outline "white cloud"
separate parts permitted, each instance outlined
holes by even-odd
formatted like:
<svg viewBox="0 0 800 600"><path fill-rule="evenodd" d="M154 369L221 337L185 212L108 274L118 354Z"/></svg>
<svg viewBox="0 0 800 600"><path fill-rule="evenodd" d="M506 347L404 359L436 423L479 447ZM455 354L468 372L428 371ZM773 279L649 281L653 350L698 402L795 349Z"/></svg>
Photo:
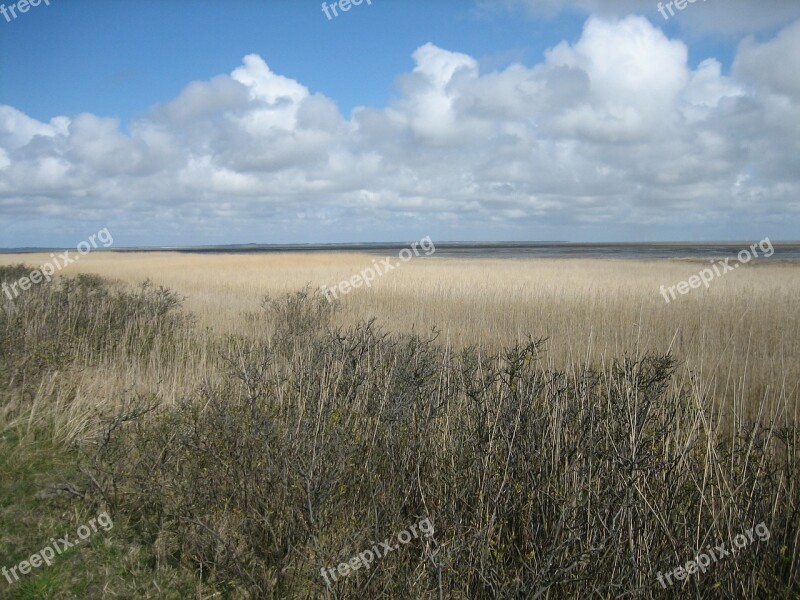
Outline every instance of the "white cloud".
<svg viewBox="0 0 800 600"><path fill-rule="evenodd" d="M15 149L25 146L36 136L54 137L55 135L65 133L70 121L63 117L54 119L48 124L39 122L10 106L0 105L0 123L2 127L0 131L0 147L11 149Z"/></svg>
<svg viewBox="0 0 800 600"><path fill-rule="evenodd" d="M733 68L735 75L740 79L762 85L772 92L788 95L795 100L800 100L800 70L795 59L800 55L800 20L778 34L776 38L760 45L752 35L746 38L740 46Z"/></svg>
<svg viewBox="0 0 800 600"><path fill-rule="evenodd" d="M399 97L386 108L357 108L348 119L332 101L298 82L272 72L264 60L251 54L231 74L189 84L177 97L158 106L122 133L118 122L86 114L41 123L8 106L0 106L0 199L7 215L102 215L108 224L115 218L146 240L151 233L187 232L202 239L232 240L244 230L261 242L290 231L298 237L330 227L352 239L402 226L426 231L492 228L491 232L512 231L511 237L526 238L529 231L625 227L632 233L649 224L680 226L689 216L697 224L725 221L752 224L797 220L800 191L800 79L785 59L800 50L800 25L790 26L765 43L750 38L740 45L732 75L723 75L719 60L711 58L690 69L685 43L671 39L643 17L589 17L579 40L550 48L542 62L532 67L515 64L501 71L481 73L476 58L427 44L414 51L414 69L398 78Z"/></svg>
<svg viewBox="0 0 800 600"><path fill-rule="evenodd" d="M577 70L585 74L589 83L588 93L582 104L564 112L555 122L560 123L564 132L578 135L582 132L593 139L626 139L631 141L644 138L652 133L657 122L675 106L676 98L686 86L690 76L687 66L687 48L682 42L669 40L642 18L630 18L620 21L591 18L585 27L583 37L573 47L564 42L547 53L547 65Z"/></svg>

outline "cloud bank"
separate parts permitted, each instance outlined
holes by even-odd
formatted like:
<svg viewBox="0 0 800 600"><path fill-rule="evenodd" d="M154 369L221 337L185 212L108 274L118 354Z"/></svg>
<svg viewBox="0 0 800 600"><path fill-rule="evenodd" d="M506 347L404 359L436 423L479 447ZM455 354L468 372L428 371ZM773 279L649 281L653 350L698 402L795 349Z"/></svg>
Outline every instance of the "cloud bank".
<svg viewBox="0 0 800 600"><path fill-rule="evenodd" d="M360 107L343 116L334 101L273 70L261 56L249 55L229 74L188 84L177 97L157 106L123 131L118 121L89 114L62 116L40 123L11 106L0 106L0 210L7 220L2 236L9 240L14 222L96 222L114 228L121 244L271 241L366 240L439 233L454 239L461 232L487 231L487 238L522 239L554 233L562 239L637 238L637 232L651 225L678 232L686 222L700 227L723 223L754 228L750 236L776 235L771 228L797 224L800 207L800 75L791 60L800 50L800 21L763 42L749 37L739 45L732 71L725 75L719 62L711 57L692 70L685 42L669 38L644 17L591 16L576 43L563 42L549 50L539 64L481 73L476 58L426 43L413 53L414 69L397 77L398 98L386 107Z"/></svg>

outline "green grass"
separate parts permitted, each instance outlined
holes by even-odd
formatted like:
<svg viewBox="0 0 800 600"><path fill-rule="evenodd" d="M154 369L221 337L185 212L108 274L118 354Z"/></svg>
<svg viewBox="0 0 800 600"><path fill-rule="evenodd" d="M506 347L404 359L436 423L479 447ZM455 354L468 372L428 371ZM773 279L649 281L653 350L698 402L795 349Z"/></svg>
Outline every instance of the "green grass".
<svg viewBox="0 0 800 600"><path fill-rule="evenodd" d="M0 599L22 600L108 598L172 598L211 597L211 591L198 591L203 589L191 571L180 566L155 564L151 551L132 540L130 529L123 518L116 518L112 529L106 532L101 528L78 546L66 550L49 565L43 564L10 585L4 577L0 576ZM87 523L98 514L79 498L69 493L47 491L50 484L81 481L82 477L76 468L77 454L69 449L54 447L41 440L19 440L9 433L0 435L0 558L0 567L11 568L67 533L73 541L80 525Z"/></svg>
<svg viewBox="0 0 800 600"><path fill-rule="evenodd" d="M79 447L86 439L73 439L59 431L59 410L44 384L58 374L59 398L68 403L73 400L74 374L87 366L80 360L97 350L122 344L140 352L155 337L146 325L155 323L159 334L163 332L161 317L175 305L175 298L146 284L135 294L113 291L95 278L82 276L58 286L41 285L20 300L0 306L0 568L10 569L66 534L75 541L77 529L105 510L100 498L78 495L51 487L68 483L81 493L89 487L88 478L79 470ZM137 540L123 515L112 515L115 526L106 532L101 527L86 540L56 556L51 565L44 564L10 582L0 574L0 599L57 598L205 598L211 595L189 567L156 562L151 548ZM0 281L13 279L28 268L21 265L0 269ZM120 341L122 329L131 334Z"/></svg>

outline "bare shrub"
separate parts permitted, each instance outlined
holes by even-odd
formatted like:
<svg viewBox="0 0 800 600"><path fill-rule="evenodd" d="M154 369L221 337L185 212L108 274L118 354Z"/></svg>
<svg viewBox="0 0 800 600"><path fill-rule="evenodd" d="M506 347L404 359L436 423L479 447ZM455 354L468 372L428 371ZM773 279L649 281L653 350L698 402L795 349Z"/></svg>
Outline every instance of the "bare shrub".
<svg viewBox="0 0 800 600"><path fill-rule="evenodd" d="M564 373L542 363L543 340L529 339L490 356L477 347L455 354L430 336L386 335L373 320L345 329L332 327L325 301L307 291L265 301L264 336L230 338L222 350L229 372L219 383L206 383L181 404L118 421L98 443L93 461L95 487L116 511L125 511L165 560L190 560L208 580L255 597L415 598L672 597L680 588L662 590L654 574L680 566L709 544L725 541L763 520L772 532L770 543L755 545L683 583L682 593L704 598L790 597L800 591L796 550L799 531L797 430L794 423L769 413L754 421L725 418L689 384L675 381L675 359L668 355L626 356L609 364L584 365ZM319 570L343 561L426 516L436 529L433 538L418 540L327 588Z"/></svg>

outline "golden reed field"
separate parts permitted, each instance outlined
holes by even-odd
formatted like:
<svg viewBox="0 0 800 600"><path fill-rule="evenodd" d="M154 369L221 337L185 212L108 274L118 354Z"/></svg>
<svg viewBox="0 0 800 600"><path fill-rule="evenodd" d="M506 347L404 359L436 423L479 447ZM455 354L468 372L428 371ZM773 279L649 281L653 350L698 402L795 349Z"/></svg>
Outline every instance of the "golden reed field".
<svg viewBox="0 0 800 600"><path fill-rule="evenodd" d="M113 520L113 529L41 575L0 589L0 598L506 598L636 597L641 598L795 598L800 590L800 438L797 423L800 344L800 263L756 260L666 304L659 290L687 280L709 264L702 260L674 260L413 258L349 293L332 306L318 293L373 266L375 255L360 253L219 254L96 252L65 268L59 281L35 285L13 301L0 295L0 509L8 565L22 562L45 538L63 533L65 514L76 527L98 514ZM50 255L0 256L0 283L17 281ZM423 536L372 565L377 544L414 524L425 525ZM707 553L738 540L734 559Z"/></svg>
<svg viewBox="0 0 800 600"><path fill-rule="evenodd" d="M547 355L556 367L602 361L625 354L672 351L685 371L698 375L712 395L732 402L747 398L797 400L800 377L800 263L792 261L753 261L744 268L713 279L709 289L700 288L667 304L658 290L688 279L709 264L699 260L529 259L448 259L435 257L418 257L375 279L370 288L362 287L341 296L340 320L343 324L373 317L388 332L425 332L435 325L441 331L440 340L458 348L474 344L496 346L523 340L529 335L548 338ZM250 326L242 314L257 312L265 295L279 295L305 287L333 286L372 265L376 255L356 253L196 254L168 252L131 253L94 252L68 267L64 274L89 273L132 284L148 279L182 294L185 308L198 317L199 323L215 334L248 333ZM41 264L50 258L48 254L0 255L0 264Z"/></svg>

